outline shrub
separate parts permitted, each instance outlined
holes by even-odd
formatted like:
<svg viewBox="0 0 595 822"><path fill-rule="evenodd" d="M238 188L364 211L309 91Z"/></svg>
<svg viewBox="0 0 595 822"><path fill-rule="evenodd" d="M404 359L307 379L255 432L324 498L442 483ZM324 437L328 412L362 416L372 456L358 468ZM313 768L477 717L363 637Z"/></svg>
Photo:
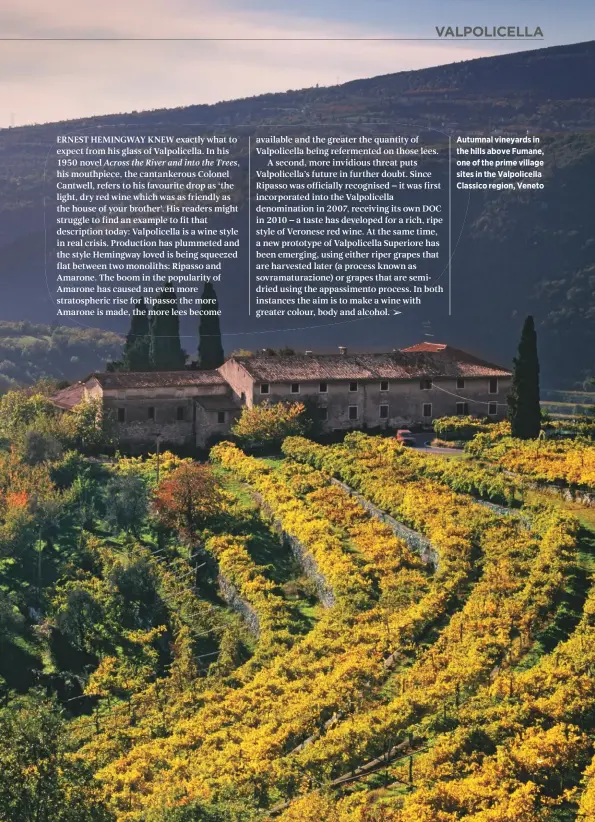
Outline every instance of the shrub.
<svg viewBox="0 0 595 822"><path fill-rule="evenodd" d="M301 402L291 403L274 403L264 402L251 408L245 407L240 417L232 429L232 433L241 443L271 443L280 442L287 437L303 435L310 428L310 421L307 414L305 405Z"/></svg>

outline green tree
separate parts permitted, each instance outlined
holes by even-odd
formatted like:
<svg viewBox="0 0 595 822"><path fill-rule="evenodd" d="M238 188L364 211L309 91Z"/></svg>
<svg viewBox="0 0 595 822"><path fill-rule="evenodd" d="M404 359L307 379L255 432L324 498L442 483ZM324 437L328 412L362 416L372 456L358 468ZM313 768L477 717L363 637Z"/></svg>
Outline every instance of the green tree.
<svg viewBox="0 0 595 822"><path fill-rule="evenodd" d="M221 338L218 301L215 290L211 282L207 281L204 286L201 305L209 314L201 314L199 325L198 363L200 369L216 369L224 362L224 355Z"/></svg>
<svg viewBox="0 0 595 822"><path fill-rule="evenodd" d="M24 390L8 391L0 400L0 434L11 440L29 426L36 426L41 419L57 416L56 408L47 397L40 394L29 394Z"/></svg>
<svg viewBox="0 0 595 822"><path fill-rule="evenodd" d="M115 445L117 438L117 427L111 414L104 414L102 402L96 398L89 400L83 400L75 406L69 414L60 416L63 426L72 438L71 442L73 447L82 452L88 454L98 453L104 448Z"/></svg>
<svg viewBox="0 0 595 822"><path fill-rule="evenodd" d="M153 306L150 318L150 336L149 355L151 370L164 371L184 370L186 354L181 347L179 329L179 319L177 313L177 301L175 289L169 280L168 280Z"/></svg>
<svg viewBox="0 0 595 822"><path fill-rule="evenodd" d="M533 317L527 316L522 331L517 355L514 359L514 363L511 392L508 398L509 415L511 422L512 435L521 439L534 439L539 436L541 423L541 415L539 385L539 364L537 350L537 339Z"/></svg>
<svg viewBox="0 0 595 822"><path fill-rule="evenodd" d="M0 586L0 654L1 652L3 640L7 639L20 631L25 621L19 609L17 594L13 591L2 590Z"/></svg>
<svg viewBox="0 0 595 822"><path fill-rule="evenodd" d="M34 693L14 701L0 713L0 819L15 822L107 822L114 819L99 797L98 785L94 782L90 768L84 762L71 756L72 749L68 742L66 722L57 701L46 699L39 694Z"/></svg>
<svg viewBox="0 0 595 822"><path fill-rule="evenodd" d="M134 305L130 328L126 338L120 370L127 371L147 371L151 369L150 356L150 327L148 309L143 297Z"/></svg>
<svg viewBox="0 0 595 822"><path fill-rule="evenodd" d="M113 476L105 486L106 521L113 531L125 530L137 536L148 512L148 491L146 482L141 475L132 473L126 474L119 473Z"/></svg>
<svg viewBox="0 0 595 822"><path fill-rule="evenodd" d="M105 641L104 635L107 631L106 623L108 623L106 601L108 591L95 580L71 580L57 587L52 603L53 619L56 629L76 648L92 654L101 649Z"/></svg>
<svg viewBox="0 0 595 822"><path fill-rule="evenodd" d="M13 446L28 465L36 465L44 462L58 460L62 457L64 452L63 439L60 435L59 424L55 419L49 418L43 422L43 429L31 427L23 430L13 441Z"/></svg>

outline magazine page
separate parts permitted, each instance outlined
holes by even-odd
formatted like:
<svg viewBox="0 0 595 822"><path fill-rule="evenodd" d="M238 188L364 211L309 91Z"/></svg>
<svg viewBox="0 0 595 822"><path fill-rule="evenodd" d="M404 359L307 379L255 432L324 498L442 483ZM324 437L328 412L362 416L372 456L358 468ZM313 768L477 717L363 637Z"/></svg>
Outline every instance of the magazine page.
<svg viewBox="0 0 595 822"><path fill-rule="evenodd" d="M87 2L6 0L0 11L0 279L0 822L592 822L595 818L595 299L595 15L587 2L335 2Z"/></svg>

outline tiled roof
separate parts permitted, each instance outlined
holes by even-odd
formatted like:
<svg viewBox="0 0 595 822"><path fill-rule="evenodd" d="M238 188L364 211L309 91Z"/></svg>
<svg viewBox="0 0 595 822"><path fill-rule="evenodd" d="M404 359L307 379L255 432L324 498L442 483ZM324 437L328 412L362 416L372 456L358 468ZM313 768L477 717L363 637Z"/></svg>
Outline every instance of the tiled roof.
<svg viewBox="0 0 595 822"><path fill-rule="evenodd" d="M85 382L95 379L104 389L147 388L175 388L219 384L224 384L226 380L215 370L187 370L183 371L141 372L110 372L92 373Z"/></svg>
<svg viewBox="0 0 595 822"><path fill-rule="evenodd" d="M453 366L461 369L461 373L454 374L454 376L465 377L511 377L511 371L491 362L486 361L460 349L444 344L423 342L400 351L406 354L428 354L439 367L443 367L450 377Z"/></svg>
<svg viewBox="0 0 595 822"><path fill-rule="evenodd" d="M80 381L57 392L50 398L53 404L62 409L69 410L76 406L83 400L84 392L84 386Z"/></svg>
<svg viewBox="0 0 595 822"><path fill-rule="evenodd" d="M422 342L406 348L400 350L404 352L435 352L443 350L447 348L446 344L426 342Z"/></svg>
<svg viewBox="0 0 595 822"><path fill-rule="evenodd" d="M509 377L510 371L486 362L464 352L446 346L436 351L398 351L391 353L370 354L264 355L235 358L257 382L294 382L348 380L400 380L421 378L494 377Z"/></svg>
<svg viewBox="0 0 595 822"><path fill-rule="evenodd" d="M500 365L496 365L467 352L443 343L431 343L423 342L400 350L405 354L430 354L436 363L442 363L446 371L454 365L464 370L455 376L460 377L512 377L512 372Z"/></svg>

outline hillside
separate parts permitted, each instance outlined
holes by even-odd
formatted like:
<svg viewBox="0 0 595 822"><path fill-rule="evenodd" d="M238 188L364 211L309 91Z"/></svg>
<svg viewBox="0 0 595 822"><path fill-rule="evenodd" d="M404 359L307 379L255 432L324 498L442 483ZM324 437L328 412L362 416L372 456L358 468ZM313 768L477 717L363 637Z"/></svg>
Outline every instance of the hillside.
<svg viewBox="0 0 595 822"><path fill-rule="evenodd" d="M0 819L9 822L316 822L590 822L595 811L595 518L586 498L595 481L595 445L584 440L515 440L507 423L476 424L477 436L450 457L402 447L395 439L350 432L340 444L322 445L300 436L286 438L276 459L255 458L228 441L218 444L202 464L166 453L141 458L85 459L79 449L89 432L86 415L57 415L42 398L11 395L0 400L2 432L9 440L0 451Z"/></svg>
<svg viewBox="0 0 595 822"><path fill-rule="evenodd" d="M25 322L10 322L0 321L0 393L19 385L28 385L43 377L50 377L62 380L74 380L94 370L104 369L106 361L117 358L120 354L123 341L121 337L113 332L58 326L50 326Z"/></svg>
<svg viewBox="0 0 595 822"><path fill-rule="evenodd" d="M407 345L425 330L487 358L509 364L524 314L535 314L541 343L544 384L550 387L574 387L593 371L593 318L595 310L592 283L595 264L595 237L591 218L595 196L591 183L595 168L595 41L461 62L434 68L386 75L330 87L298 90L200 106L124 114L0 131L0 278L4 284L3 317L51 323L54 309L45 286L46 239L43 208L45 161L56 134L66 130L94 127L172 129L184 123L218 124L252 131L258 127L291 125L295 129L312 130L318 124L409 124L451 133L500 129L523 133L528 129L547 138L548 186L546 192L493 195L454 193L453 207L456 247L453 262L453 319L446 317L443 310L428 309L422 318L413 312L387 323L363 320L348 331L369 346L389 348ZM221 286L218 294L224 313L225 348L254 347L254 330L267 331L266 344L304 348L303 332L276 332L277 326L247 319L243 301L236 299L238 281L246 277L240 265ZM345 342L344 328L319 326L308 334L308 347L334 346ZM196 337L196 327L183 324L182 333ZM113 329L125 332L125 325Z"/></svg>

